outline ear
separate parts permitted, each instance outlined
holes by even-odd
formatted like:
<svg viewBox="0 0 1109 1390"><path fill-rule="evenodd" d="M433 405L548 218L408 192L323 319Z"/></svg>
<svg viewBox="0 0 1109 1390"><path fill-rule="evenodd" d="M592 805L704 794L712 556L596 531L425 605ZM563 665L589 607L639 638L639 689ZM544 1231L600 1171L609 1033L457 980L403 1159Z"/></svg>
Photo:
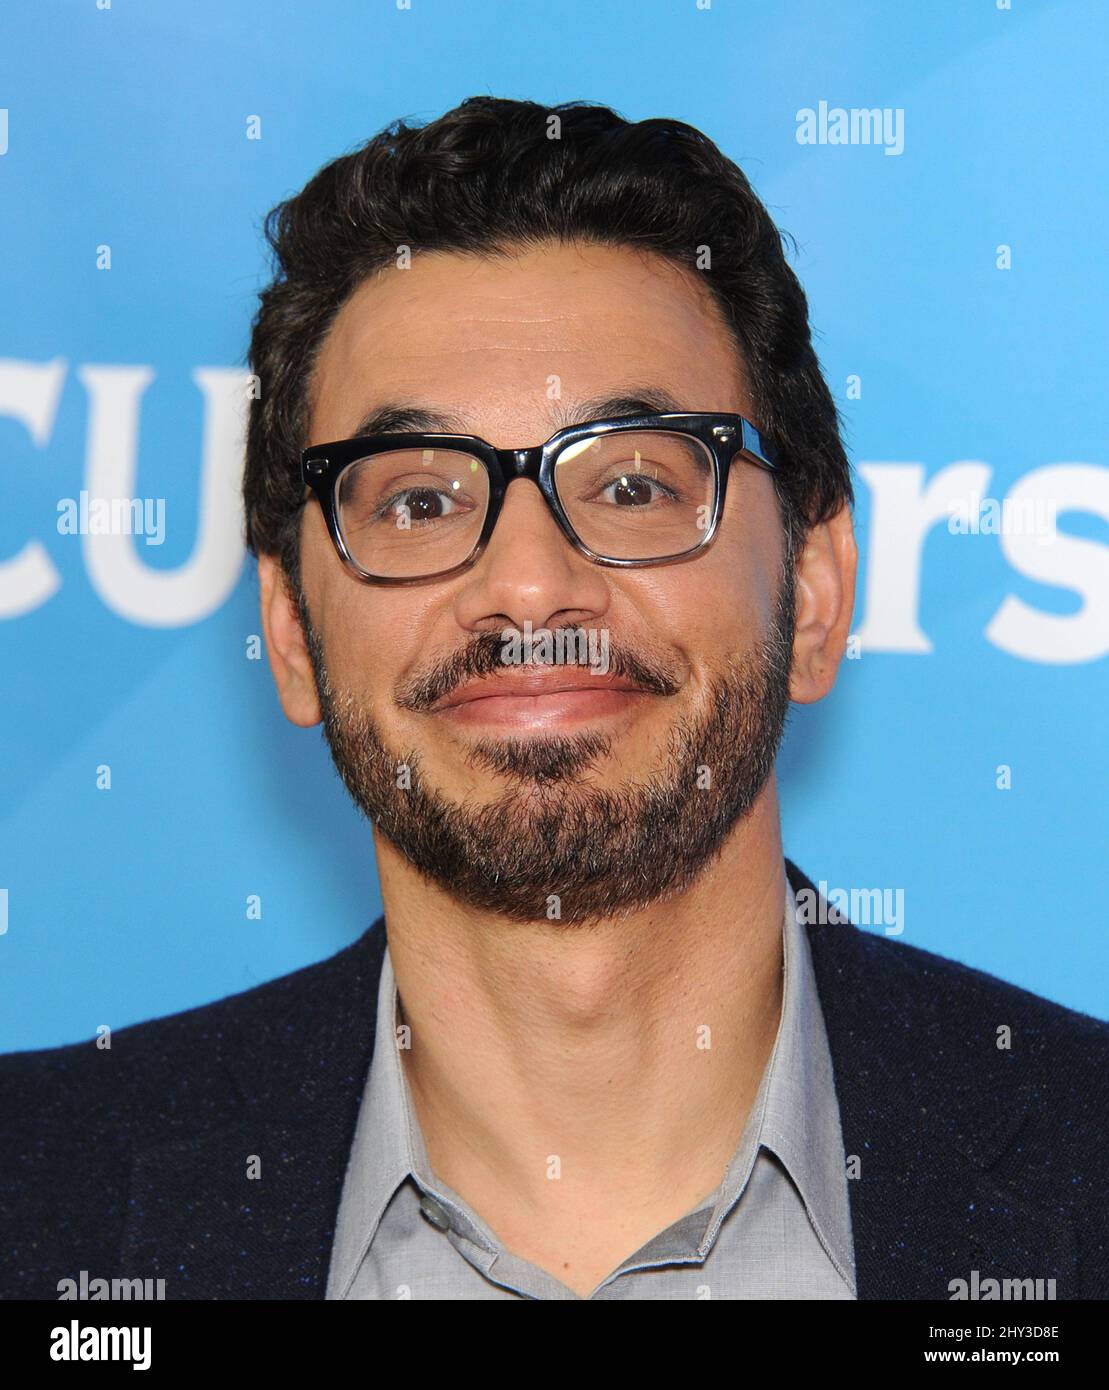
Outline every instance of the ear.
<svg viewBox="0 0 1109 1390"><path fill-rule="evenodd" d="M322 717L311 662L298 612L283 569L275 556L263 554L258 559L261 618L269 663L285 715L293 723L302 727L310 727L321 722Z"/></svg>
<svg viewBox="0 0 1109 1390"><path fill-rule="evenodd" d="M853 613L857 564L857 549L849 506L845 503L832 518L810 530L797 561L794 652L789 697L799 703L812 703L824 697L831 689L847 643Z"/></svg>

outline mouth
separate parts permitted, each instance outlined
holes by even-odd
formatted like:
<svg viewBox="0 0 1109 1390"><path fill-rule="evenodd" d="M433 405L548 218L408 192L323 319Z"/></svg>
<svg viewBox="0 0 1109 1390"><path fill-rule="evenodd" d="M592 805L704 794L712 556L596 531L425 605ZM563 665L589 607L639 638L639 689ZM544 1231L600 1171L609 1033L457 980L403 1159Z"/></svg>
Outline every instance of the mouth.
<svg viewBox="0 0 1109 1390"><path fill-rule="evenodd" d="M650 693L626 678L610 675L596 676L579 669L519 671L464 683L432 708L432 712L457 725L480 725L539 730L628 715Z"/></svg>

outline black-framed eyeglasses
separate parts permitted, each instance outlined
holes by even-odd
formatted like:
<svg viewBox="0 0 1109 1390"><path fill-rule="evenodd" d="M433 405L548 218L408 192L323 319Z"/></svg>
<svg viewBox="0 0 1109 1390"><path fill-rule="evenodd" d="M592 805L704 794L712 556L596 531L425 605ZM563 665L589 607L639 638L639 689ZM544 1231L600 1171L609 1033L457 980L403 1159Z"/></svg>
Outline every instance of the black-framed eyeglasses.
<svg viewBox="0 0 1109 1390"><path fill-rule="evenodd" d="M418 432L369 435L314 446L302 452L301 478L319 500L338 557L357 578L372 584L409 584L453 575L473 564L492 536L509 483L521 477L536 483L563 534L578 551L597 564L621 567L665 564L686 559L712 542L723 511L732 460L740 456L770 472L779 469L778 459L754 426L740 414L668 413L605 418L561 429L540 446L499 450L478 436Z"/></svg>

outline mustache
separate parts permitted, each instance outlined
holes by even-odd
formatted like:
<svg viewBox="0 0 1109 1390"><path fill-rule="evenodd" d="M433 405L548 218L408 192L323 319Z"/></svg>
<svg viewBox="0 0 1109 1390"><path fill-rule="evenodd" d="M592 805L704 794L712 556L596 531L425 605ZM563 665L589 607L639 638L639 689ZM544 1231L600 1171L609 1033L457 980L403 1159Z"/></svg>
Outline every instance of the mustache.
<svg viewBox="0 0 1109 1390"><path fill-rule="evenodd" d="M506 630L476 634L472 640L431 669L401 684L396 691L396 703L402 708L416 712L425 711L467 681L508 669L503 657L506 641ZM652 659L610 644L609 668L616 675L631 681L645 691L660 695L674 695L681 685L669 668ZM564 667L588 666L588 661L557 663ZM578 631L572 625L550 631Z"/></svg>

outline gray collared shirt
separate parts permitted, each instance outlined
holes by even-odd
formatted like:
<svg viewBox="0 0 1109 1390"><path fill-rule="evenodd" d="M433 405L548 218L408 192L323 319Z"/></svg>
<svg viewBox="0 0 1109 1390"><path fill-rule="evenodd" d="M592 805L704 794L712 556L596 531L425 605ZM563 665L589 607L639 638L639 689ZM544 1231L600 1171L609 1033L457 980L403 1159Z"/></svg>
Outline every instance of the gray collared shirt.
<svg viewBox="0 0 1109 1390"><path fill-rule="evenodd" d="M828 1044L806 935L787 879L783 932L784 975L782 1012L775 1044L743 1133L719 1188L705 1201L651 1239L603 1279L588 1297L595 1300L684 1299L854 1299L856 1288L845 1158ZM387 946L379 987L375 1046L344 1183L328 1278L326 1299L575 1299L580 1297L550 1274L507 1250L468 1204L432 1173L397 1048L397 989Z"/></svg>

